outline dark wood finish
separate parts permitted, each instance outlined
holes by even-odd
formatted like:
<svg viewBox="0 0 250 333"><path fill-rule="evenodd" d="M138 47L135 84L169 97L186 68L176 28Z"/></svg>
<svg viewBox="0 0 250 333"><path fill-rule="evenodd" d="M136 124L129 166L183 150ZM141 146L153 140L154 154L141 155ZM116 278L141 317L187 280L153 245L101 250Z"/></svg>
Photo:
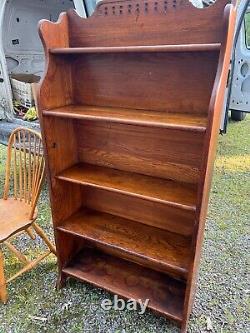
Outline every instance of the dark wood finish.
<svg viewBox="0 0 250 333"><path fill-rule="evenodd" d="M58 226L58 230L78 236L98 244L104 245L107 250L110 248L124 258L130 259L136 262L142 263L146 266L152 267L163 272L175 274L184 278L187 274L190 261L191 239L180 235L175 234L159 229L112 215L87 209L78 212L65 221L62 226Z"/></svg>
<svg viewBox="0 0 250 333"><path fill-rule="evenodd" d="M105 121L128 124L144 126L149 126L178 129L200 132L205 132L206 128L207 118L203 115L195 115L167 112L136 110L132 109L103 107L82 105L69 105L49 110L44 110L43 115L63 118L98 121Z"/></svg>
<svg viewBox="0 0 250 333"><path fill-rule="evenodd" d="M186 236L191 236L193 232L195 215L195 211L191 210L185 210L171 206L165 204L147 200L140 198L111 191L108 191L94 187L85 187L83 193L84 206L96 210L125 218L153 226L179 234Z"/></svg>
<svg viewBox="0 0 250 333"><path fill-rule="evenodd" d="M229 2L226 0L218 0L216 4L203 10L195 8L189 1L177 0L165 0L151 1L132 1L134 0L120 1L107 0L98 4L94 13L88 20L80 19L74 10L68 12L69 24L69 47L119 46L146 45L166 45L199 44L222 43L224 36L224 23L222 18L225 5Z"/></svg>
<svg viewBox="0 0 250 333"><path fill-rule="evenodd" d="M132 298L138 300L144 301L148 298L150 299L149 306L153 310L163 314L176 321L181 322L183 315L183 299L185 291L185 283L172 278L168 276L150 269L145 268L141 266L97 251L89 248L84 248L69 265L63 268L63 272L69 276L85 281L108 290L123 297L128 299Z"/></svg>
<svg viewBox="0 0 250 333"><path fill-rule="evenodd" d="M106 106L179 113L199 114L207 115L209 102L215 76L218 61L219 51L214 52L207 52L151 53L143 52L135 54L131 53L80 54L74 55L74 65L72 69L72 74L74 89L73 95L76 103L98 106ZM70 61L69 57L64 57L66 64ZM195 62L195 70L190 70Z"/></svg>
<svg viewBox="0 0 250 333"><path fill-rule="evenodd" d="M219 0L212 6L203 10L194 8L188 0L133 1L104 0L98 4L94 14L88 19L79 18L74 11L62 14L57 23L42 21L40 31L46 54L46 73L40 88L38 103L44 143L50 187L50 195L59 261L59 273L58 286L62 286L68 275L104 288L127 298L150 298L150 308L181 324L181 333L186 332L193 301L204 230L213 165L230 59L235 21L235 5L227 5L228 0ZM138 282L134 286L129 283L131 276Z"/></svg>
<svg viewBox="0 0 250 333"><path fill-rule="evenodd" d="M78 145L79 157L82 162L99 165L125 171L139 173L160 178L170 179L182 182L197 184L200 175L201 161L201 155L204 143L204 133L161 128L137 126L132 125L104 122L76 121L76 131L79 143Z"/></svg>
<svg viewBox="0 0 250 333"><path fill-rule="evenodd" d="M128 52L180 52L213 51L220 50L221 44L219 43L214 43L212 44L197 44L175 45L165 45L133 46L129 46L107 47L73 47L65 48L53 48L48 51L53 54L62 54L85 53L118 53L123 52L121 53Z"/></svg>
<svg viewBox="0 0 250 333"><path fill-rule="evenodd" d="M236 18L236 10L235 6L231 7L228 4L225 9L223 19L224 27L223 31L224 35L224 41L220 55L216 77L209 105L209 115L207 129L205 140L205 145L202 157L202 172L199 185L197 201L198 205L196 213L196 223L193 236L193 247L192 245L194 259L192 267L189 273L189 277L187 283L187 288L185 298L185 318L182 327L182 331L186 333L188 320L194 300L198 270L205 227L209 196L211 185L216 150L221 118L221 110L223 110L225 98L225 90L228 80L228 69L230 65L233 44L233 40ZM236 3L236 1L231 2Z"/></svg>
<svg viewBox="0 0 250 333"><path fill-rule="evenodd" d="M196 207L195 208L196 191L195 186L191 184L183 184L168 180L132 173L122 171L109 168L96 166L87 164L79 164L64 171L57 176L58 179L64 180L75 183L99 188L141 198L147 200L166 204L178 208L195 211Z"/></svg>

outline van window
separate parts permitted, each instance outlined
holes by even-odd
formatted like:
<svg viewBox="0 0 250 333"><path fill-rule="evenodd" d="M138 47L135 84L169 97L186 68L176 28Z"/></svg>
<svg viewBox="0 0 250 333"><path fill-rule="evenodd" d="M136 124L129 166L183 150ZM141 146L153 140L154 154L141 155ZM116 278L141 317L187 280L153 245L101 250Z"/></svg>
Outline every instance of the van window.
<svg viewBox="0 0 250 333"><path fill-rule="evenodd" d="M246 45L249 50L250 48L250 12L247 12L245 15L245 25L246 41Z"/></svg>

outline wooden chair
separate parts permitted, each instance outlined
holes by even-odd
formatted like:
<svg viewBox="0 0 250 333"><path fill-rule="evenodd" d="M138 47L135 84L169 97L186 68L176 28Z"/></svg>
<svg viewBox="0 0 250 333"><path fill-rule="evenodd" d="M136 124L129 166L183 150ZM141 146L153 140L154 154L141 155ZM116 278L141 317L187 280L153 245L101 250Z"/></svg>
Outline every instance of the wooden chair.
<svg viewBox="0 0 250 333"><path fill-rule="evenodd" d="M45 169L41 138L40 134L32 130L23 128L17 128L11 135L9 141L7 151L6 176L3 199L0 199L0 292L0 300L5 304L8 298L6 285L20 275L35 267L37 264L51 253L57 254L55 248L42 229L35 222L37 215L37 209L36 207L42 184ZM35 260L29 261L10 241L20 233L27 232L31 239L35 239L35 234L32 232L35 231L45 242L49 249ZM3 254L1 250L3 244L25 265L21 270L7 280L5 279ZM10 183L13 182L13 195L10 196Z"/></svg>

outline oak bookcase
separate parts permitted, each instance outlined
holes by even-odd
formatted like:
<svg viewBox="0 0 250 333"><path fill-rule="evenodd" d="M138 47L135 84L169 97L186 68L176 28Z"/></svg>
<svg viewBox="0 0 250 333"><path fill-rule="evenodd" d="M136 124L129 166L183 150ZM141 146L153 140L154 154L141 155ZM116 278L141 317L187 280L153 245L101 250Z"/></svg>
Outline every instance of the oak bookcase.
<svg viewBox="0 0 250 333"><path fill-rule="evenodd" d="M39 29L46 55L46 70L40 89L38 101L50 188L50 195L58 258L59 271L58 286L62 286L67 277L74 277L106 289L125 298L149 299L149 308L177 322L185 333L193 302L198 265L201 250L215 150L229 67L235 21L235 6L228 4L226 0L218 0L216 4L203 10L195 8L188 0L136 0L113 1L105 0L98 4L93 15L87 19L80 18L73 10L62 14L57 23L42 20Z"/></svg>

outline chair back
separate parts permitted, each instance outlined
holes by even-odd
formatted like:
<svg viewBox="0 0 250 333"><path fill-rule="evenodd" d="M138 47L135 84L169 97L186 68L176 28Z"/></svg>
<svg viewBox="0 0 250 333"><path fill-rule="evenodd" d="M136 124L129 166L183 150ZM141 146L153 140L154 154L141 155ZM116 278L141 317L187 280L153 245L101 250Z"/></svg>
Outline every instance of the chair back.
<svg viewBox="0 0 250 333"><path fill-rule="evenodd" d="M13 190L14 198L17 200L23 201L31 206L30 217L32 219L34 214L37 202L39 196L44 175L45 166L41 135L37 132L33 130L24 128L17 128L12 133L9 139L7 152L6 175L3 199L7 199L9 195L10 183L13 182Z"/></svg>

